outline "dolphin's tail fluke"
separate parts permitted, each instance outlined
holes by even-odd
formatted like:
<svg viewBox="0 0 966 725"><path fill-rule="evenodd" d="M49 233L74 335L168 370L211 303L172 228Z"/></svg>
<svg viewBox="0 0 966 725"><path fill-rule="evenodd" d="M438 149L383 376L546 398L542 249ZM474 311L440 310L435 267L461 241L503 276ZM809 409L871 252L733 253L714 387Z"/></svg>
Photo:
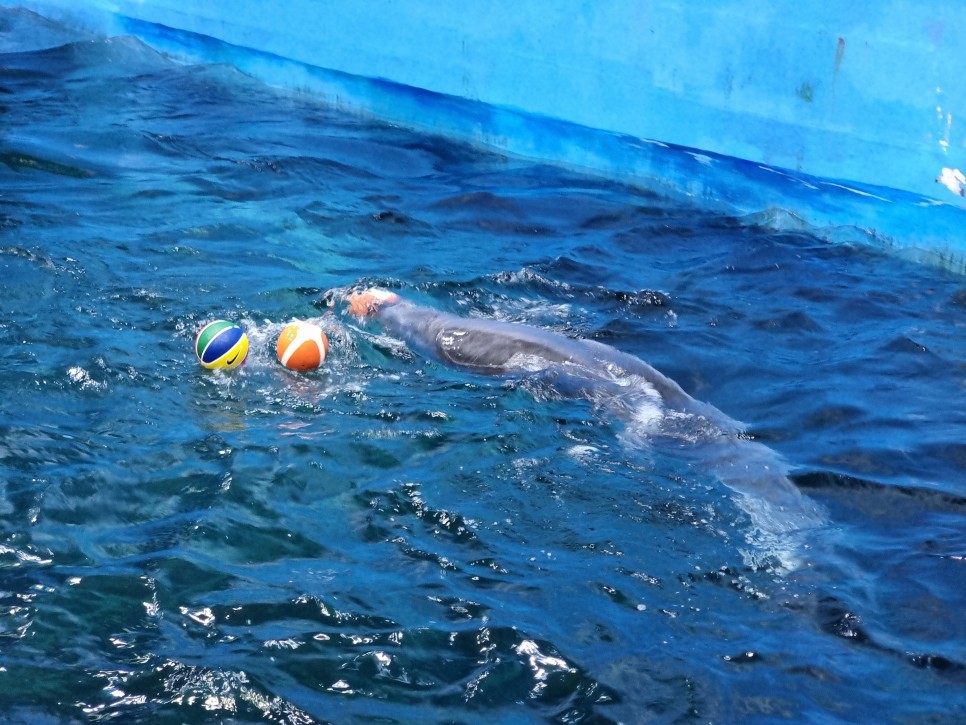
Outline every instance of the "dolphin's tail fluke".
<svg viewBox="0 0 966 725"><path fill-rule="evenodd" d="M746 564L754 568L786 572L801 568L807 561L809 549L814 545L818 530L826 524L826 516L821 507L802 493L789 477L791 468L775 450L744 435L739 424L711 406L694 401L691 410L664 408L656 416L654 400L645 389L637 393L627 391L611 398L608 407L624 422L623 441L631 447L656 446L670 450L685 460L698 475L714 477L736 494L733 501L749 518L745 539L748 546L741 552Z"/></svg>
<svg viewBox="0 0 966 725"><path fill-rule="evenodd" d="M737 494L736 503L749 517L750 526L745 538L750 547L742 552L746 563L756 568L789 571L801 568L806 562L809 547L815 542L818 531L826 524L827 519L821 507L802 493L789 477L790 468L775 451L760 443L735 436L723 436L704 450L700 465Z"/></svg>

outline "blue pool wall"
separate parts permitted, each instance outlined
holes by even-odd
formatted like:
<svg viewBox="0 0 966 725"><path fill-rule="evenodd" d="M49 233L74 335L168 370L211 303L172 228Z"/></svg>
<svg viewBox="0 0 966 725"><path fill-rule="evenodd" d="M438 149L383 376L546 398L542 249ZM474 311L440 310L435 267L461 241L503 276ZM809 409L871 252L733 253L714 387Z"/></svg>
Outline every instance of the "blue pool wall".
<svg viewBox="0 0 966 725"><path fill-rule="evenodd" d="M160 50L188 60L228 62L268 83L309 92L337 107L448 136L511 155L552 162L616 178L782 227L801 226L832 240L875 242L959 271L966 271L966 203L936 180L944 167L966 168L966 15L956 1L898 0L828 5L777 0L649 1L491 0L484 2L293 0L273 5L253 0L210 0L192 5L175 0L25 0L17 5L78 26L112 34L133 34Z"/></svg>

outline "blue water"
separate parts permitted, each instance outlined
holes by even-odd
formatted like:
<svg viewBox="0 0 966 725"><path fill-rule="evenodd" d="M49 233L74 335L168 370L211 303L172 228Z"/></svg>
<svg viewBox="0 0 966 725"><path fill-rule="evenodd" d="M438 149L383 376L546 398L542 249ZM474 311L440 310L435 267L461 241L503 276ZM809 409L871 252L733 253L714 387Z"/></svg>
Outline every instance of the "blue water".
<svg viewBox="0 0 966 725"><path fill-rule="evenodd" d="M334 113L310 97L267 88L226 66L180 66L132 39L86 37L28 14L0 10L0 356L0 709L8 722L284 723L539 722L961 722L966 715L966 406L965 278L895 258L869 245L831 245L811 236L666 201L655 193L479 152L443 140ZM794 485L825 514L791 568L748 559L748 507L687 451L628 436L625 424L588 402L540 395L518 381L475 377L420 358L373 326L351 320L325 291L367 284L389 286L418 301L461 314L524 322L609 344L642 358L735 419L791 466ZM237 319L253 341L249 362L233 374L205 372L192 355L193 336L206 320ZM317 319L333 345L324 369L303 375L286 371L274 360L273 339L293 316Z"/></svg>

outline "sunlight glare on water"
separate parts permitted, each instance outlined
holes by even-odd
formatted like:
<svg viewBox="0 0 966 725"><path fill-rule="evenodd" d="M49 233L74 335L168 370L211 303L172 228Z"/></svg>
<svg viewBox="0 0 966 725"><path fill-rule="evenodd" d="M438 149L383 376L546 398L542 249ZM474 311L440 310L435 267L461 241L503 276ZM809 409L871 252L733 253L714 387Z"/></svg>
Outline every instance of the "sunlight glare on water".
<svg viewBox="0 0 966 725"><path fill-rule="evenodd" d="M966 717L966 542L963 278L886 256L867 245L840 245L667 201L648 191L481 152L437 138L334 113L312 98L265 87L227 66L179 65L132 38L86 37L22 11L0 10L0 287L5 313L0 325L0 709L11 722L749 722L857 722L879 712L897 722L954 722ZM374 283L422 303L470 317L521 322L604 343L650 362L696 398L747 424L748 440L734 450L705 447L692 419L661 422L664 441L654 441L655 410L644 396L630 414L592 399L561 397L535 382L475 376L428 361L377 327L352 320L324 292ZM219 317L236 320L250 336L251 358L234 374L202 370L191 349L198 328ZM296 375L277 364L272 345L286 321L314 318L330 335L331 353L322 370ZM786 502L804 500L819 513L802 539L783 540L774 489L750 496L740 474L754 463L791 476ZM785 544L797 559L786 567L769 554Z"/></svg>

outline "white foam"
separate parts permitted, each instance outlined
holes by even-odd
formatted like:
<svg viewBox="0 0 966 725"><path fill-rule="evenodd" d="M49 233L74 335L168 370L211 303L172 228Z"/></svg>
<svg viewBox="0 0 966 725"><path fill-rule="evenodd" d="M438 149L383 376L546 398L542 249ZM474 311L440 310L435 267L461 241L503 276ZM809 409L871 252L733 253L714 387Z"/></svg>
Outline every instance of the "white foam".
<svg viewBox="0 0 966 725"><path fill-rule="evenodd" d="M71 382L79 385L82 390L92 389L96 390L105 389L108 385L104 382L95 381L86 370L78 366L75 366L68 369L67 374Z"/></svg>

